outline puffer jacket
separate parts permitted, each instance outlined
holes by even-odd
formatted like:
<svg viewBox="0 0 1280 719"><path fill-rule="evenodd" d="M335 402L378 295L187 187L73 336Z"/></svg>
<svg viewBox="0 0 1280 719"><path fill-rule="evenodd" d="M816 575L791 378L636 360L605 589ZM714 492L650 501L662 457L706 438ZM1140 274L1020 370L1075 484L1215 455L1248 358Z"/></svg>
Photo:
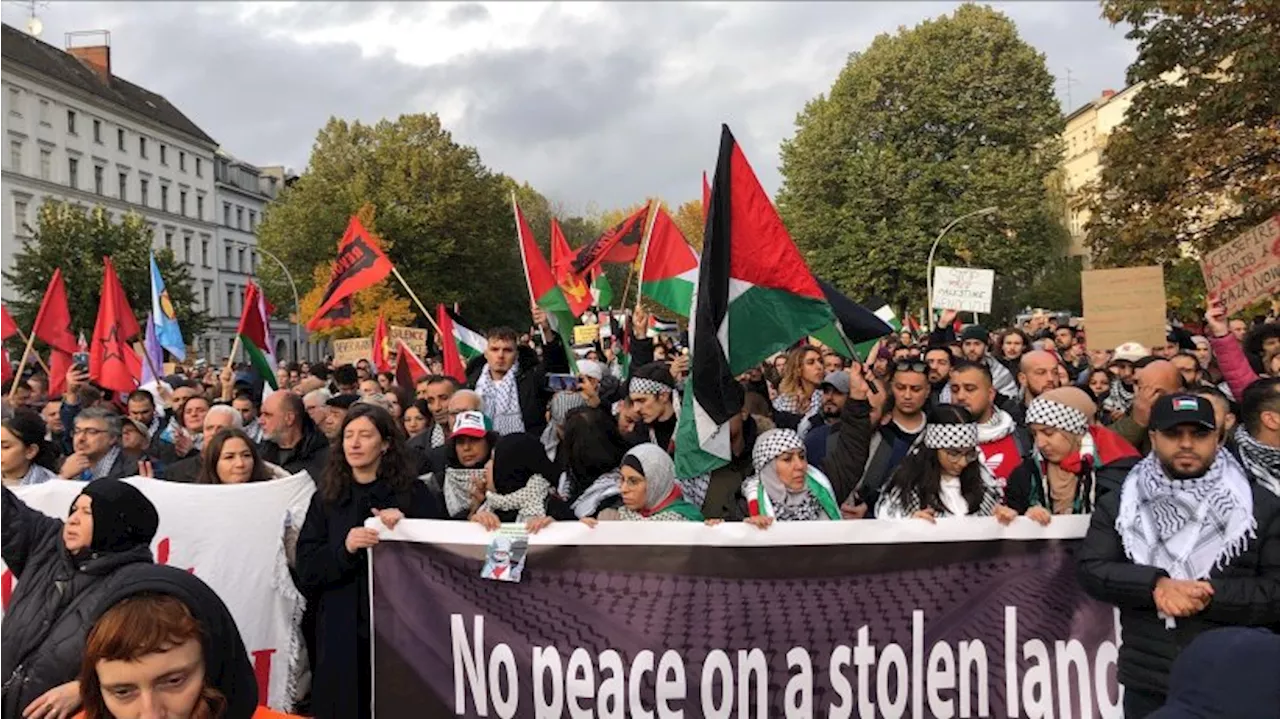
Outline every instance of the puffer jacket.
<svg viewBox="0 0 1280 719"><path fill-rule="evenodd" d="M1128 559L1115 525L1122 491L1109 492L1098 499L1089 530L1078 551L1078 576L1082 587L1091 597L1119 607L1122 632L1118 664L1118 680L1129 689L1162 695L1167 693L1170 671L1179 654L1200 634L1222 626L1249 626L1280 629L1280 498L1256 485L1252 487L1257 533L1240 554L1208 575L1215 594L1205 609L1194 616L1176 619L1174 628L1166 628L1165 620L1158 616L1152 593L1157 582L1168 574L1156 567L1135 564Z"/></svg>
<svg viewBox="0 0 1280 719"><path fill-rule="evenodd" d="M138 546L122 552L90 554L75 561L65 549L61 537L63 522L30 508L7 489L3 490L2 526L3 559L18 580L5 617L3 642L0 650L3 678L3 717L20 717L25 707L51 689L77 678L87 633L103 599L122 581L118 569L128 565L153 561L149 546Z"/></svg>

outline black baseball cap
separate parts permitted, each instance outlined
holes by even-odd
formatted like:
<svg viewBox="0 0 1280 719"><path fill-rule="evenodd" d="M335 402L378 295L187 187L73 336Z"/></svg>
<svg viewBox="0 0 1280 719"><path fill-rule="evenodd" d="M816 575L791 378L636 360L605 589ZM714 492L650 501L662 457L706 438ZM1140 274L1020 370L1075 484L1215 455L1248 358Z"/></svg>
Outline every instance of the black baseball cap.
<svg viewBox="0 0 1280 719"><path fill-rule="evenodd" d="M1186 394L1173 394L1160 397L1152 407L1150 429L1157 431L1162 431L1184 424L1192 424L1208 429L1216 429L1216 417L1211 402L1203 397Z"/></svg>

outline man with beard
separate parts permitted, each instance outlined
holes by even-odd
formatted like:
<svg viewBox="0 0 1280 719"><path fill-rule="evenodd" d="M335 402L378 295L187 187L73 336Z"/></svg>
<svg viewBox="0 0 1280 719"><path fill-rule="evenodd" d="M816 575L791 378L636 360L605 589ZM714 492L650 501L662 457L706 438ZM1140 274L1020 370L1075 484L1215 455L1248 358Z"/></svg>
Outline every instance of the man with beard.
<svg viewBox="0 0 1280 719"><path fill-rule="evenodd" d="M930 391L929 400L926 406L926 411L939 404L952 402L949 379L953 364L953 357L949 348L944 346L931 346L925 350L924 359L927 366L927 378L930 385Z"/></svg>
<svg viewBox="0 0 1280 719"><path fill-rule="evenodd" d="M1136 342L1127 342L1116 347L1108 367L1114 378L1110 392L1106 398L1099 398L1103 408L1110 416L1112 421L1118 420L1126 414L1132 406L1134 398L1134 364L1150 356L1149 349Z"/></svg>
<svg viewBox="0 0 1280 719"><path fill-rule="evenodd" d="M1243 467L1219 444L1213 408L1209 400L1189 394L1165 394L1152 405L1149 430L1152 453L1135 466L1119 491L1100 496L1078 556L1080 585L1092 596L1120 609L1121 646L1117 664L1119 681L1124 685L1124 716L1146 717L1165 704L1170 670L1180 651L1202 633L1224 626L1274 626L1280 622L1280 498L1250 482Z"/></svg>
<svg viewBox="0 0 1280 719"><path fill-rule="evenodd" d="M423 451L442 446L447 438L452 419L448 413L449 400L458 389L457 383L452 377L441 375L430 375L418 381L416 388L416 397L426 401L433 420L431 431L409 440L409 444Z"/></svg>
<svg viewBox="0 0 1280 719"><path fill-rule="evenodd" d="M1025 428L1019 426L1008 412L997 406L1000 398L994 389L987 365L964 360L955 366L950 375L951 402L966 408L973 417L978 429L978 450L981 459L998 481L1003 499L1005 485L1009 478L1031 452L1032 444Z"/></svg>
<svg viewBox="0 0 1280 719"><path fill-rule="evenodd" d="M258 417L263 427L264 439L260 446L261 459L283 467L291 474L306 470L314 481L319 482L328 461L329 441L308 414L301 397L291 392L272 392L263 403Z"/></svg>
<svg viewBox="0 0 1280 719"><path fill-rule="evenodd" d="M1059 388L1061 384L1058 372L1058 358L1052 353L1042 350L1034 350L1023 355L1020 361L1018 381L1022 388L1022 401L1015 419L1021 423L1027 409L1035 398L1048 391Z"/></svg>
<svg viewBox="0 0 1280 719"><path fill-rule="evenodd" d="M1017 383L1011 373L988 352L990 337L988 330L979 325L971 325L963 330L961 337L961 346L964 358L972 362L980 362L987 365L991 373L996 391L1002 395L1016 399L1020 393Z"/></svg>
<svg viewBox="0 0 1280 719"><path fill-rule="evenodd" d="M819 387L823 397L819 414L808 417L802 423L802 428L807 430L800 434L804 439L807 462L821 470L827 453L827 447L832 434L838 431L840 414L848 398L850 387L850 373L845 371L829 372ZM862 371L859 366L856 371Z"/></svg>

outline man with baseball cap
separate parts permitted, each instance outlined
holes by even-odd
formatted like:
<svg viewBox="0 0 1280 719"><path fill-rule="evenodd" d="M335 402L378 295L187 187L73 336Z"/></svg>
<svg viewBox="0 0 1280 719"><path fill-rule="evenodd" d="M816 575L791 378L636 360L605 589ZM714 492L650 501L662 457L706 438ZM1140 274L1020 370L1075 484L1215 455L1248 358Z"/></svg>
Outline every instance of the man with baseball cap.
<svg viewBox="0 0 1280 719"><path fill-rule="evenodd" d="M1152 452L1129 473L1120 491L1100 497L1079 555L1079 579L1087 594L1119 607L1122 631L1118 668L1119 681L1125 686L1125 717L1144 717L1165 704L1170 670L1179 653L1198 635L1221 626L1273 626L1280 622L1280 498L1250 482L1243 468L1218 442L1214 409L1209 400L1182 392L1160 396L1152 405L1149 429Z"/></svg>
<svg viewBox="0 0 1280 719"><path fill-rule="evenodd" d="M832 434L838 432L839 420L850 391L850 376L848 371L842 370L828 373L819 387L822 394L822 402L819 412L807 417L801 422L800 435L804 440L806 453L809 463L821 469ZM861 366L855 364L855 371L861 371Z"/></svg>

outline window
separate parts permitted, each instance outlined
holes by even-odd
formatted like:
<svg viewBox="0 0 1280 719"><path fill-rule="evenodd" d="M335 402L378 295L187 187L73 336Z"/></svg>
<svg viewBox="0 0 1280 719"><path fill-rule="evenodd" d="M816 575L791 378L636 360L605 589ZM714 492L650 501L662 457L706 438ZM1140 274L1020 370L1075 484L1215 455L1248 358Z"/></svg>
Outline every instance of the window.
<svg viewBox="0 0 1280 719"><path fill-rule="evenodd" d="M224 226L231 226L231 207L230 203L224 202L223 208L224 212Z"/></svg>
<svg viewBox="0 0 1280 719"><path fill-rule="evenodd" d="M184 262L190 263L191 249L191 236L184 236L183 241L183 258ZM206 290L206 299L207 297L207 288Z"/></svg>
<svg viewBox="0 0 1280 719"><path fill-rule="evenodd" d="M160 210L167 212L168 210L168 186L162 184L160 188Z"/></svg>
<svg viewBox="0 0 1280 719"><path fill-rule="evenodd" d="M224 269L229 272L231 271L232 259L232 249L229 245L225 247L225 256Z"/></svg>
<svg viewBox="0 0 1280 719"><path fill-rule="evenodd" d="M140 204L144 206L149 206L149 180L145 178L140 178Z"/></svg>
<svg viewBox="0 0 1280 719"><path fill-rule="evenodd" d="M203 289L203 301L202 310L209 311L210 303L211 288L206 285ZM211 357L211 355L207 350L206 355ZM205 340L208 347L209 340Z"/></svg>
<svg viewBox="0 0 1280 719"><path fill-rule="evenodd" d="M10 114L21 117L21 91L17 88L11 87L9 90L9 110Z"/></svg>
<svg viewBox="0 0 1280 719"><path fill-rule="evenodd" d="M241 247L238 251L237 262L237 270L243 273L247 272L245 265L245 249Z"/></svg>
<svg viewBox="0 0 1280 719"><path fill-rule="evenodd" d="M197 177L202 177L202 159L199 157L195 157L195 173Z"/></svg>
<svg viewBox="0 0 1280 719"><path fill-rule="evenodd" d="M148 157L147 152L147 142L146 138L139 136L139 155L144 159Z"/></svg>
<svg viewBox="0 0 1280 719"><path fill-rule="evenodd" d="M51 150L42 148L40 150L40 179L48 181L52 179L51 160L52 154Z"/></svg>
<svg viewBox="0 0 1280 719"><path fill-rule="evenodd" d="M256 217L257 219L256 211L250 209L249 213L249 231L254 233L256 224Z"/></svg>
<svg viewBox="0 0 1280 719"><path fill-rule="evenodd" d="M124 128L119 128L117 131L117 138L118 150L122 152L126 152L126 134Z"/></svg>
<svg viewBox="0 0 1280 719"><path fill-rule="evenodd" d="M249 274L256 274L255 270L256 264L256 252L250 249L249 258Z"/></svg>
<svg viewBox="0 0 1280 719"><path fill-rule="evenodd" d="M235 302L236 292L233 285L227 285L226 290L226 312L227 316L232 317L237 316L235 312Z"/></svg>
<svg viewBox="0 0 1280 719"><path fill-rule="evenodd" d="M164 240L165 248L172 251L173 245L173 230L166 230L164 234Z"/></svg>
<svg viewBox="0 0 1280 719"><path fill-rule="evenodd" d="M185 172L186 170L186 153L183 151L179 151L179 167L180 171Z"/></svg>
<svg viewBox="0 0 1280 719"><path fill-rule="evenodd" d="M187 210L187 191L183 190L180 190L179 195L179 209L181 215L186 216Z"/></svg>
<svg viewBox="0 0 1280 719"><path fill-rule="evenodd" d="M78 159L74 158L68 158L68 183L70 187L74 188L78 187Z"/></svg>
<svg viewBox="0 0 1280 719"><path fill-rule="evenodd" d="M67 110L67 130L69 134L74 135L76 134L76 113L72 110Z"/></svg>
<svg viewBox="0 0 1280 719"><path fill-rule="evenodd" d="M159 147L159 160L162 165L167 165L167 146L162 143Z"/></svg>
<svg viewBox="0 0 1280 719"><path fill-rule="evenodd" d="M102 144L102 139L101 135L102 123L100 119L93 119L93 139L95 143Z"/></svg>
<svg viewBox="0 0 1280 719"><path fill-rule="evenodd" d="M202 220L203 219L204 195L198 195L196 201L196 218Z"/></svg>
<svg viewBox="0 0 1280 719"><path fill-rule="evenodd" d="M201 239L201 252L202 266L209 267L209 239Z"/></svg>
<svg viewBox="0 0 1280 719"><path fill-rule="evenodd" d="M123 172L118 172L118 195L120 200L127 201L127 173Z"/></svg>
<svg viewBox="0 0 1280 719"><path fill-rule="evenodd" d="M15 197L14 204L14 213L16 218L15 225L15 234L19 236L25 236L27 224L28 202L24 199L19 199Z"/></svg>
<svg viewBox="0 0 1280 719"><path fill-rule="evenodd" d="M243 207L237 206L236 209L236 223L235 225L237 229L243 229L243 225L244 213Z"/></svg>
<svg viewBox="0 0 1280 719"><path fill-rule="evenodd" d="M49 100L41 99L39 102L39 121L42 126L51 126L50 114L51 112L51 105Z"/></svg>
<svg viewBox="0 0 1280 719"><path fill-rule="evenodd" d="M103 167L95 164L94 171L94 192L99 195L104 195L104 176L105 172Z"/></svg>
<svg viewBox="0 0 1280 719"><path fill-rule="evenodd" d="M18 140L11 140L10 145L10 166L12 170L19 172L22 170L22 142Z"/></svg>

